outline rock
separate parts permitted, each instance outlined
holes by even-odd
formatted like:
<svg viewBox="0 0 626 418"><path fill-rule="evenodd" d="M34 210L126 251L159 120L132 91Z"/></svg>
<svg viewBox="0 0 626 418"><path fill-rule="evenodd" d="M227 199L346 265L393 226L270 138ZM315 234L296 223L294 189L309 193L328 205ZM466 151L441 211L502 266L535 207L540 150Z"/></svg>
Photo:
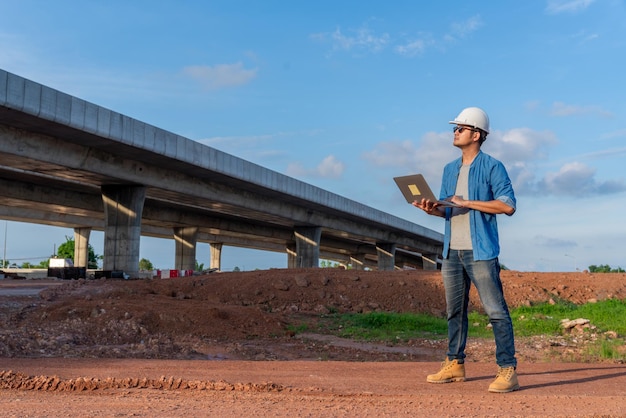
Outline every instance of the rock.
<svg viewBox="0 0 626 418"><path fill-rule="evenodd" d="M278 290L284 291L288 291L290 289L289 284L284 281L280 280L273 283L273 287Z"/></svg>
<svg viewBox="0 0 626 418"><path fill-rule="evenodd" d="M579 326L585 325L590 323L590 319L579 318L574 320L565 319L561 320L561 327L565 329L570 329Z"/></svg>
<svg viewBox="0 0 626 418"><path fill-rule="evenodd" d="M310 285L310 281L309 280L306 276L302 275L299 275L295 277L295 281L297 286L305 288L309 286Z"/></svg>

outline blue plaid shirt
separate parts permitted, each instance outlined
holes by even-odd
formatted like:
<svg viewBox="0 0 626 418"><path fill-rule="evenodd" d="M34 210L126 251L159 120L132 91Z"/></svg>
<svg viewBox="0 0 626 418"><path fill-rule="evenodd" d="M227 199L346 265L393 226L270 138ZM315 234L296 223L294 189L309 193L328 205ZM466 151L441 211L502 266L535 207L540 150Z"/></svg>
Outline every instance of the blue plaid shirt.
<svg viewBox="0 0 626 418"><path fill-rule="evenodd" d="M471 164L468 178L469 190L468 200L476 200L483 201L500 200L515 210L517 205L510 179L504 166L500 161L480 151ZM489 260L498 257L500 250L496 215L486 213L475 210L470 210L470 229L474 260ZM457 181L462 163L462 157L446 165L443 172L442 186L440 193L440 199L449 198L455 194ZM451 232L451 208L446 208L443 254L443 258L447 258L449 252Z"/></svg>

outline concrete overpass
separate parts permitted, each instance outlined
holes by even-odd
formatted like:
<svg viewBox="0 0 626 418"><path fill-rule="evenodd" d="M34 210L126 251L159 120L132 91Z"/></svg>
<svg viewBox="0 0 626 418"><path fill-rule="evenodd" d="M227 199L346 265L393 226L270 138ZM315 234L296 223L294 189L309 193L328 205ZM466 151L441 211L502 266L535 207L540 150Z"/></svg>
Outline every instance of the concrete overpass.
<svg viewBox="0 0 626 418"><path fill-rule="evenodd" d="M104 230L103 270L124 270L131 278L138 273L140 235L176 239L175 269L194 269L197 242L208 242L211 246L211 267L219 269L221 248L225 245L288 253L288 267L318 267L320 257L361 268L369 267L387 270L408 266L416 268L436 268L444 237L439 233L180 136L7 72L0 69L0 216L3 219L75 228L75 266L86 266L90 230Z"/></svg>

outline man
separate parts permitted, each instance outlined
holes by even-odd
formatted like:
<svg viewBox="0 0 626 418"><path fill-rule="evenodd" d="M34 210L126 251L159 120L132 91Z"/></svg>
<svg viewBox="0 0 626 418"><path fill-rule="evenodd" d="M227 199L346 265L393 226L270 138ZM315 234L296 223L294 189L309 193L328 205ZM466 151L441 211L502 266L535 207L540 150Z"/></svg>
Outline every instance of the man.
<svg viewBox="0 0 626 418"><path fill-rule="evenodd" d="M470 286L474 284L492 326L496 344L496 360L498 367L496 379L489 387L489 392L504 393L519 389L516 367L515 349L512 323L500 280L499 243L496 215L501 214L512 215L516 209L516 201L511 183L506 170L501 162L481 151L481 147L489 132L489 118L481 108L472 107L464 109L451 123L455 125L453 145L461 150L462 156L444 167L440 198L455 203L458 207L446 207L426 199L412 203L430 215L443 217L445 221L442 273L447 307L448 333L448 353L439 372L426 376L429 383L446 383L465 380L464 360L468 326L468 307Z"/></svg>

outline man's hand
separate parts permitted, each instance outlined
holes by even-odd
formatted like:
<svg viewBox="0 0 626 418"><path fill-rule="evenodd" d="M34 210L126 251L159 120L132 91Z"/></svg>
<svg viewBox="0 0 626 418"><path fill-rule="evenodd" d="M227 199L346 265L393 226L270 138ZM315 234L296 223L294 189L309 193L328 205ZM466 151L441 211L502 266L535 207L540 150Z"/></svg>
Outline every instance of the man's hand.
<svg viewBox="0 0 626 418"><path fill-rule="evenodd" d="M443 216L443 213L439 210L440 204L431 201L427 199L423 199L420 201L415 200L412 205L418 208L423 210L425 212L430 215L439 216Z"/></svg>
<svg viewBox="0 0 626 418"><path fill-rule="evenodd" d="M446 200L450 200L453 203L457 204L458 206L468 208L469 206L469 201L464 199L460 196L457 196L455 195L450 198Z"/></svg>

